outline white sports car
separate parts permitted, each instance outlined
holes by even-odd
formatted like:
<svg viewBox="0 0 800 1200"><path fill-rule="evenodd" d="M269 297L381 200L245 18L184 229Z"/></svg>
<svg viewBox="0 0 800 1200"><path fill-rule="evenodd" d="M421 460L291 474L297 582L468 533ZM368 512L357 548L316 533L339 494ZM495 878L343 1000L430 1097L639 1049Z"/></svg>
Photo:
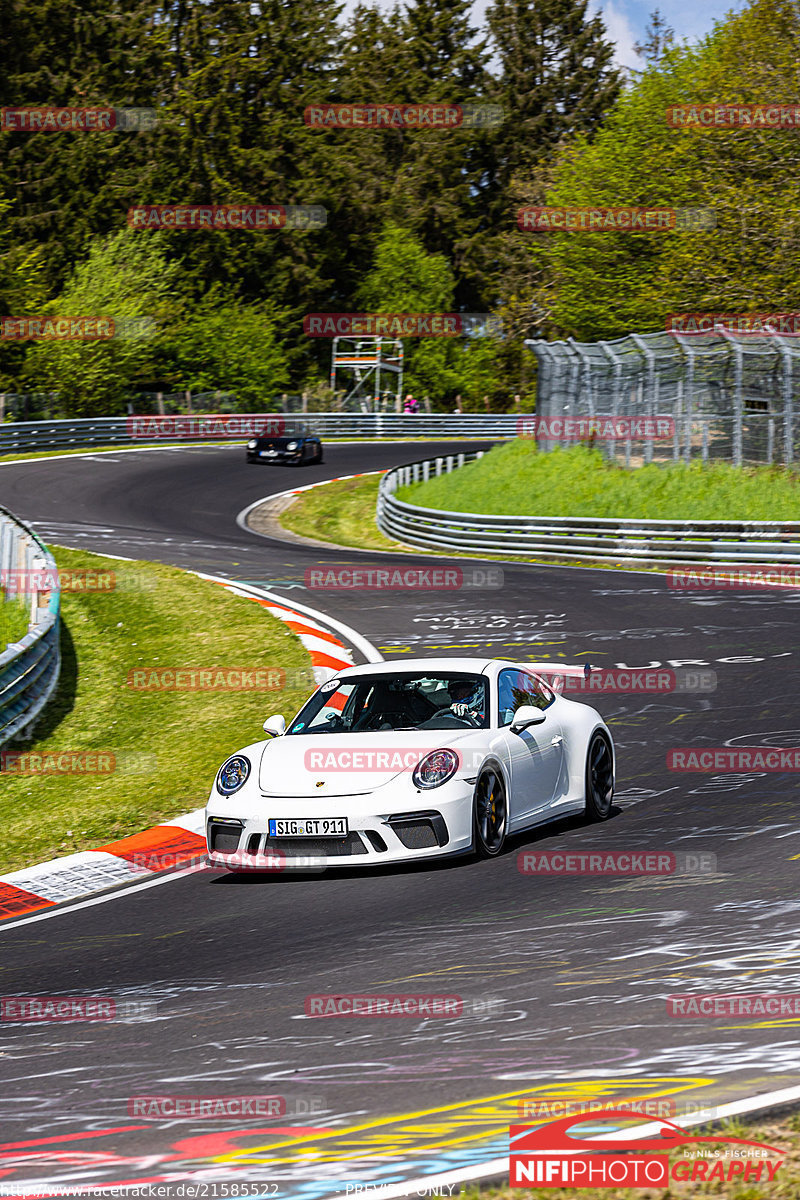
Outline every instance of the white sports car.
<svg viewBox="0 0 800 1200"><path fill-rule="evenodd" d="M560 695L537 673L582 674L589 668L546 664L516 664L503 660L451 658L396 661L348 668L319 687L287 727L282 716L273 716L263 724L270 737L238 751L220 767L206 809L208 864L233 870L269 870L361 865L418 860L474 851L483 858L501 854L507 835L576 813L594 821L607 819L612 805L615 766L613 742L606 724L593 708Z"/></svg>

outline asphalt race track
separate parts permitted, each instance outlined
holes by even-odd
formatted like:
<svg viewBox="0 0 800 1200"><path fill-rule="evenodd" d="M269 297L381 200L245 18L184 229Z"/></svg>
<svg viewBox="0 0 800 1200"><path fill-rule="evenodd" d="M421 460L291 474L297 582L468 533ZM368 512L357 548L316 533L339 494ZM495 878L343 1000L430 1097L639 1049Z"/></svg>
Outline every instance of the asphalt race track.
<svg viewBox="0 0 800 1200"><path fill-rule="evenodd" d="M522 1098L660 1098L710 1105L800 1084L798 1017L677 1019L666 1014L671 993L800 993L797 925L800 836L796 775L713 775L670 772L665 757L674 746L800 745L797 693L800 593L680 593L655 574L507 564L502 591L413 593L310 592L302 584L307 566L376 560L376 555L317 550L260 538L235 526L236 514L258 498L301 483L384 467L455 448L429 444L327 445L325 465L298 470L246 466L241 446L124 453L0 465L0 500L53 543L160 561L267 586L356 627L388 658L442 653L591 662L604 666L697 665L716 671L713 693L599 696L593 701L613 728L619 759L615 815L599 827L572 821L513 841L499 860L377 872L237 879L201 868L42 919L13 921L2 936L2 995L110 995L157 1001L154 1019L137 1023L6 1026L0 1048L0 1184L101 1185L191 1178L227 1188L199 1195L272 1195L311 1198L346 1193L347 1184L406 1181L503 1156ZM714 854L717 870L688 876L545 876L520 874L516 861L521 849L670 850ZM457 993L465 1000L463 1016L444 1019L306 1018L305 996L326 993ZM285 1113L258 1121L147 1120L128 1114L134 1095L281 1095Z"/></svg>

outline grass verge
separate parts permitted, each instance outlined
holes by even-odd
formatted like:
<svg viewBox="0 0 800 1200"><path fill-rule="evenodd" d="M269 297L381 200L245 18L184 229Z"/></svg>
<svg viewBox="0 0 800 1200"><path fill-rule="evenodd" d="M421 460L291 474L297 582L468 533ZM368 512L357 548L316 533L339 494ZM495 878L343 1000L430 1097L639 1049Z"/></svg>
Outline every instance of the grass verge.
<svg viewBox="0 0 800 1200"><path fill-rule="evenodd" d="M290 506L279 517L279 523L290 531L346 548L351 547L366 550L382 550L412 556L484 561L499 560L504 562L591 568L595 570L624 570L657 574L675 567L674 562L653 563L627 559L616 560L611 557L603 559L578 558L540 554L516 555L506 552L500 554L459 552L408 546L386 538L377 527L375 516L378 480L368 476L345 481L322 484L297 496Z"/></svg>
<svg viewBox="0 0 800 1200"><path fill-rule="evenodd" d="M20 641L28 632L30 612L29 607L30 602L26 602L18 597L9 598L5 595L4 590L0 587L0 655L4 652L10 644Z"/></svg>
<svg viewBox="0 0 800 1200"><path fill-rule="evenodd" d="M145 562L121 563L81 551L53 550L60 569L119 572L116 590L62 593L62 671L59 685L30 742L18 740L2 749L46 755L103 753L114 756L115 768L111 773L17 774L7 769L2 776L3 841L0 845L0 873L103 844L204 805L218 767L229 753L262 737L262 721L274 712L292 714L314 688L310 660L300 640L261 606L175 568ZM278 690L204 691L137 690L128 685L129 672L141 668L283 669L287 686Z"/></svg>
<svg viewBox="0 0 800 1200"><path fill-rule="evenodd" d="M378 490L381 475L368 475L329 483L299 494L294 502L279 517L280 524L292 532L343 546L394 551L404 549L399 544L385 537L378 528L375 519Z"/></svg>
<svg viewBox="0 0 800 1200"><path fill-rule="evenodd" d="M533 441L519 439L492 449L484 457L452 473L400 489L397 497L420 506L465 512L504 515L662 519L755 520L800 520L800 475L778 467L735 468L725 463L648 465L631 470L605 460L599 450L580 445L539 454Z"/></svg>
<svg viewBox="0 0 800 1200"><path fill-rule="evenodd" d="M667 1192L660 1188L617 1188L613 1187L541 1188L498 1187L481 1189L471 1186L459 1193L461 1200L573 1200L577 1195L583 1200L694 1200L698 1197L712 1197L716 1200L800 1200L800 1114L751 1125L731 1121L713 1131L781 1148L785 1156L772 1182L767 1182L766 1168L761 1171L762 1180L757 1182L751 1177L748 1182L692 1181L671 1181ZM722 1154L727 1149L724 1143L706 1143L696 1148L710 1154L716 1149ZM676 1148L669 1155L671 1165L689 1156ZM732 1160L720 1157L708 1160L710 1165L719 1161L724 1165ZM766 1160L755 1158L744 1160L753 1163L778 1160L774 1157ZM691 1131L711 1135L712 1129ZM736 1147L727 1145L728 1152Z"/></svg>

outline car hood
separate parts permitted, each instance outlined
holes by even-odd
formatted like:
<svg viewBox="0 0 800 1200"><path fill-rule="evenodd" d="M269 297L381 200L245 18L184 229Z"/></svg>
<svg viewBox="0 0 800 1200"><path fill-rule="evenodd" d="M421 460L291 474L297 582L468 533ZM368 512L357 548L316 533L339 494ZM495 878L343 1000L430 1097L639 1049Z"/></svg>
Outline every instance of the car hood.
<svg viewBox="0 0 800 1200"><path fill-rule="evenodd" d="M257 443L256 449L285 449L289 442L301 442L306 439L306 435L291 436L268 438L260 438L256 439Z"/></svg>
<svg viewBox="0 0 800 1200"><path fill-rule="evenodd" d="M392 733L297 735L277 737L265 743L261 758L259 782L262 793L273 796L293 797L306 796L328 797L367 794L405 772L410 777L414 766L428 753L438 748L452 747L466 762L466 751L478 749L478 743L486 740L489 731L454 730L402 731Z"/></svg>

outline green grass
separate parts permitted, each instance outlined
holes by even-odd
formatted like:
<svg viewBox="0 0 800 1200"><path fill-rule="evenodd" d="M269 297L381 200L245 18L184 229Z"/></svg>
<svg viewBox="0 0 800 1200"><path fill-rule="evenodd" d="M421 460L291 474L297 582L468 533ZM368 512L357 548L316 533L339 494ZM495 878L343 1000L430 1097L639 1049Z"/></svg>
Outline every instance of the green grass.
<svg viewBox="0 0 800 1200"><path fill-rule="evenodd" d="M398 490L398 498L425 507L475 513L548 516L662 519L759 520L800 520L800 476L781 468L758 467L737 469L725 463L652 465L629 469L605 461L599 450L578 446L539 454L532 440L516 440L491 450L482 458L450 474Z"/></svg>
<svg viewBox="0 0 800 1200"><path fill-rule="evenodd" d="M0 873L83 849L90 849L204 805L219 765L229 753L263 737L261 726L266 717L280 711L289 719L314 688L309 656L297 638L259 605L175 568L145 562L123 563L83 552L58 549L54 553L60 569L118 570L137 585L109 592L62 593L62 673L60 683L30 742L19 740L2 748L24 752L107 751L120 758L126 754L155 756L155 761L128 761L129 770L105 775L3 775L0 805L4 834L0 847ZM283 668L291 685L281 691L136 691L127 685L131 669L149 667Z"/></svg>
<svg viewBox="0 0 800 1200"><path fill-rule="evenodd" d="M17 597L8 598L0 587L0 655L4 652L8 645L20 641L28 632L30 612L30 604Z"/></svg>
<svg viewBox="0 0 800 1200"><path fill-rule="evenodd" d="M376 507L380 475L369 475L330 483L300 494L288 509L281 514L279 520L283 527L298 534L343 546L394 551L403 548L382 534L376 525Z"/></svg>
<svg viewBox="0 0 800 1200"><path fill-rule="evenodd" d="M758 1127L737 1122L726 1122L716 1128L717 1132L775 1146L784 1151L786 1155L771 1184L766 1181L766 1172L762 1170L762 1181L757 1183L751 1179L748 1183L708 1181L680 1182L671 1180L668 1192L658 1188L581 1187L577 1189L500 1187L486 1188L468 1187L460 1193L460 1200L575 1200L576 1195L582 1200L696 1200L700 1197L716 1200L800 1200L800 1137L797 1114L785 1118L759 1122ZM678 1148L673 1148L669 1155L670 1165L688 1156ZM710 1128L690 1130L694 1134L711 1135L715 1130ZM701 1148L711 1151L715 1144L706 1142ZM722 1152L724 1144L720 1143L716 1145Z"/></svg>

